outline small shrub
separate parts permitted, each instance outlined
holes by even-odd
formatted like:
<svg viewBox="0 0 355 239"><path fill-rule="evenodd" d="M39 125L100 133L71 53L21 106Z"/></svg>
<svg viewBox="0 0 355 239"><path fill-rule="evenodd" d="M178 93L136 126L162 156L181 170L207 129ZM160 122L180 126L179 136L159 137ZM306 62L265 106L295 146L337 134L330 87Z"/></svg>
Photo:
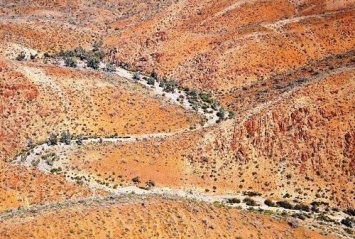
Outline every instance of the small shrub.
<svg viewBox="0 0 355 239"><path fill-rule="evenodd" d="M293 205L287 201L279 201L275 204L278 206L286 209L293 209Z"/></svg>
<svg viewBox="0 0 355 239"><path fill-rule="evenodd" d="M353 224L355 224L355 220L348 217L346 218L341 220L341 223L347 227L352 228L353 228Z"/></svg>
<svg viewBox="0 0 355 239"><path fill-rule="evenodd" d="M21 61L25 59L26 56L24 52L21 52L16 58L17 61Z"/></svg>
<svg viewBox="0 0 355 239"><path fill-rule="evenodd" d="M153 78L148 78L147 83L149 85L154 85L155 83L155 79Z"/></svg>
<svg viewBox="0 0 355 239"><path fill-rule="evenodd" d="M146 183L146 185L148 188L155 187L155 182L152 180L148 180Z"/></svg>
<svg viewBox="0 0 355 239"><path fill-rule="evenodd" d="M78 135L76 142L78 145L82 145L83 143L83 136L82 135Z"/></svg>
<svg viewBox="0 0 355 239"><path fill-rule="evenodd" d="M243 199L243 202L247 204L245 205L252 206L260 206L255 202L256 201L248 197L247 197Z"/></svg>
<svg viewBox="0 0 355 239"><path fill-rule="evenodd" d="M58 139L57 140L57 135L53 133L50 134L47 144L48 142L48 145L57 145Z"/></svg>
<svg viewBox="0 0 355 239"><path fill-rule="evenodd" d="M265 205L266 205L270 207L275 207L276 205L272 200L268 199L267 199L264 201Z"/></svg>
<svg viewBox="0 0 355 239"><path fill-rule="evenodd" d="M152 71L150 76L152 76L150 77L156 80L158 80L158 74L154 71Z"/></svg>
<svg viewBox="0 0 355 239"><path fill-rule="evenodd" d="M132 181L133 183L137 184L141 183L141 180L139 176L137 176L133 178Z"/></svg>
<svg viewBox="0 0 355 239"><path fill-rule="evenodd" d="M227 198L227 203L234 204L238 204L242 201L240 199L236 198L229 198L228 200Z"/></svg>
<svg viewBox="0 0 355 239"><path fill-rule="evenodd" d="M116 71L116 67L115 64L111 63L108 63L104 69L104 71L109 72L115 72Z"/></svg>
<svg viewBox="0 0 355 239"><path fill-rule="evenodd" d="M243 192L243 195L251 197L257 196L261 196L261 193L256 192L252 191L245 191L247 192Z"/></svg>
<svg viewBox="0 0 355 239"><path fill-rule="evenodd" d="M73 68L77 67L77 65L75 61L70 57L65 57L64 62L65 66L69 67L73 67Z"/></svg>
<svg viewBox="0 0 355 239"><path fill-rule="evenodd" d="M344 209L344 213L345 213L351 216L355 216L355 208L353 209L349 208L345 210Z"/></svg>
<svg viewBox="0 0 355 239"><path fill-rule="evenodd" d="M141 78L138 72L135 72L133 75L133 79L136 80L141 80Z"/></svg>
<svg viewBox="0 0 355 239"><path fill-rule="evenodd" d="M100 60L94 57L90 57L92 58L88 59L87 63L87 67L89 67L96 70L100 67L99 66Z"/></svg>
<svg viewBox="0 0 355 239"><path fill-rule="evenodd" d="M221 119L224 119L225 117L225 111L222 107L217 113L216 115Z"/></svg>
<svg viewBox="0 0 355 239"><path fill-rule="evenodd" d="M234 111L230 111L228 117L230 119L234 119L235 117L235 112Z"/></svg>
<svg viewBox="0 0 355 239"><path fill-rule="evenodd" d="M309 206L307 205L302 204L298 204L294 206L294 207L295 210L299 210L309 212L310 210Z"/></svg>

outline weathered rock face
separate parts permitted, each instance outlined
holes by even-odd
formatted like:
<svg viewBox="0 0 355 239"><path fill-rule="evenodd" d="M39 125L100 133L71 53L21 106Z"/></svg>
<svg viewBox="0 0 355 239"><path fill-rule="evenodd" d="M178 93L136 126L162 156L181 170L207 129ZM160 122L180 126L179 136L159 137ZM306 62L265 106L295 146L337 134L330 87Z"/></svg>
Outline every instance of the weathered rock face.
<svg viewBox="0 0 355 239"><path fill-rule="evenodd" d="M355 142L354 137L355 88L353 71L327 76L319 82L304 87L282 99L278 102L254 115L235 128L235 133L231 148L235 153L237 161L245 162L263 159L279 163L285 162L291 167L285 170L285 174L290 173L300 179L313 174L315 181L322 181L336 193L332 193L333 197L337 202L342 201L345 205L354 206L354 200L351 196L353 189L354 174L355 170L354 165L355 158L354 149ZM296 170L292 172L291 168ZM265 175L269 174L263 171Z"/></svg>

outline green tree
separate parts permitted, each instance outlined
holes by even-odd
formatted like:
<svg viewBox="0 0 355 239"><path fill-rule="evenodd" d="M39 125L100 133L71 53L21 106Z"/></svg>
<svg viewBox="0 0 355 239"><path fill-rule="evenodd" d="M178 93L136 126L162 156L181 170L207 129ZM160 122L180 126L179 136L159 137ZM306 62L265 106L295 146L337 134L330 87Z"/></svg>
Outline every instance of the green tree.
<svg viewBox="0 0 355 239"><path fill-rule="evenodd" d="M88 67L95 69L95 70L99 68L99 66L100 60L94 57L90 57L92 58L88 59L87 64Z"/></svg>
<svg viewBox="0 0 355 239"><path fill-rule="evenodd" d="M73 67L73 68L77 67L76 61L75 61L70 57L65 57L64 61L65 65L65 66L69 67Z"/></svg>

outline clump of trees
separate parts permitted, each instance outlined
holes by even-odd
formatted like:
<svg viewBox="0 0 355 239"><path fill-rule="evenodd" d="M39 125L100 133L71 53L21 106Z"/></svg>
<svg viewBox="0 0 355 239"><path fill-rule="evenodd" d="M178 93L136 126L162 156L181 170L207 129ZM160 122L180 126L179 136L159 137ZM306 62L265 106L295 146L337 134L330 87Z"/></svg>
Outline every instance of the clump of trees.
<svg viewBox="0 0 355 239"><path fill-rule="evenodd" d="M69 50L65 51L61 50L57 55L58 57L62 57L64 60L66 66L71 67L76 67L77 65L74 59L78 58L82 61L86 61L88 67L95 69L98 69L100 63L103 59L105 57L105 53L101 49L101 43L95 43L92 50L86 50L84 49L80 46L72 50ZM105 69L109 71L112 71L113 67L110 65L105 67Z"/></svg>

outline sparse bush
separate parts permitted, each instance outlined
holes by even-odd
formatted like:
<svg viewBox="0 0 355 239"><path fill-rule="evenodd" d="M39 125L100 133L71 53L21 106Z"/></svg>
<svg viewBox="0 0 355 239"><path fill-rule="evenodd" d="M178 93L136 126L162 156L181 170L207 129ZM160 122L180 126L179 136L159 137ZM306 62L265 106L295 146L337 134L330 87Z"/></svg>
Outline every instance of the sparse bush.
<svg viewBox="0 0 355 239"><path fill-rule="evenodd" d="M132 179L133 183L137 184L141 183L141 180L139 176L137 176Z"/></svg>
<svg viewBox="0 0 355 239"><path fill-rule="evenodd" d="M242 201L240 199L236 198L229 198L228 200L227 198L227 203L234 204L238 204Z"/></svg>
<svg viewBox="0 0 355 239"><path fill-rule="evenodd" d="M71 135L68 129L67 131L63 131L61 135L60 141L61 143L65 143L66 145L70 145L71 143Z"/></svg>
<svg viewBox="0 0 355 239"><path fill-rule="evenodd" d="M217 113L217 115L220 119L224 119L225 117L225 111L222 107Z"/></svg>
<svg viewBox="0 0 355 239"><path fill-rule="evenodd" d="M154 85L155 83L155 79L150 77L149 79L148 77L147 84L150 85Z"/></svg>
<svg viewBox="0 0 355 239"><path fill-rule="evenodd" d="M96 70L99 68L100 60L98 58L92 57L89 59L88 59L87 63L87 67L89 67Z"/></svg>
<svg viewBox="0 0 355 239"><path fill-rule="evenodd" d="M138 72L135 72L133 75L133 79L136 80L141 80L141 78Z"/></svg>
<svg viewBox="0 0 355 239"><path fill-rule="evenodd" d="M293 205L287 201L279 201L275 204L278 206L286 209L293 209Z"/></svg>
<svg viewBox="0 0 355 239"><path fill-rule="evenodd" d="M158 74L154 71L152 71L150 76L152 76L150 77L156 80L158 80Z"/></svg>
<svg viewBox="0 0 355 239"><path fill-rule="evenodd" d="M288 193L287 193L282 197L285 198L289 198L293 196Z"/></svg>
<svg viewBox="0 0 355 239"><path fill-rule="evenodd" d="M152 180L148 180L146 183L146 185L148 188L155 187L155 182Z"/></svg>
<svg viewBox="0 0 355 239"><path fill-rule="evenodd" d="M33 167L37 167L40 162L40 159L36 159L38 160L33 160L32 159L31 164Z"/></svg>
<svg viewBox="0 0 355 239"><path fill-rule="evenodd" d="M90 53L86 51L80 46L74 49L74 56L79 58L79 59L83 61L84 60L88 59L90 57Z"/></svg>
<svg viewBox="0 0 355 239"><path fill-rule="evenodd" d="M82 135L78 135L76 142L78 145L82 145L83 143L83 136Z"/></svg>
<svg viewBox="0 0 355 239"><path fill-rule="evenodd" d="M355 216L355 209L347 208L349 209L344 210L344 214L345 213L351 216Z"/></svg>
<svg viewBox="0 0 355 239"><path fill-rule="evenodd" d="M243 192L243 195L251 197L257 196L261 196L261 193L256 192L252 191L245 191L247 192Z"/></svg>
<svg viewBox="0 0 355 239"><path fill-rule="evenodd" d="M228 117L230 119L234 119L235 117L235 112L234 111L230 111Z"/></svg>
<svg viewBox="0 0 355 239"><path fill-rule="evenodd" d="M260 206L255 202L256 201L248 197L247 197L243 199L243 202L247 204L245 205L252 206Z"/></svg>
<svg viewBox="0 0 355 239"><path fill-rule="evenodd" d="M294 207L295 210L299 210L309 212L310 210L309 206L307 205L302 204L298 204L294 206Z"/></svg>
<svg viewBox="0 0 355 239"><path fill-rule="evenodd" d="M74 55L75 55L73 51L70 50L66 51L61 50L57 55L64 58L69 57L74 57Z"/></svg>
<svg viewBox="0 0 355 239"><path fill-rule="evenodd" d="M175 81L168 81L164 83L163 86L165 92L170 92L174 93L176 88L178 87L178 83Z"/></svg>
<svg viewBox="0 0 355 239"><path fill-rule="evenodd" d="M53 168L49 171L52 173L57 173L62 171L62 168L60 167L56 168Z"/></svg>
<svg viewBox="0 0 355 239"><path fill-rule="evenodd" d="M112 63L108 63L104 69L104 71L109 72L115 72L116 71L116 67L115 64Z"/></svg>
<svg viewBox="0 0 355 239"><path fill-rule="evenodd" d="M320 213L319 217L318 215L316 219L321 221L328 222L336 223L336 221L332 219L328 216L322 213L321 215Z"/></svg>
<svg viewBox="0 0 355 239"><path fill-rule="evenodd" d="M301 225L299 225L299 221L297 219L293 218L292 218L288 220L288 224L293 228L297 228Z"/></svg>
<svg viewBox="0 0 355 239"><path fill-rule="evenodd" d="M128 70L129 68L129 64L124 62L120 62L119 65L121 68Z"/></svg>
<svg viewBox="0 0 355 239"><path fill-rule="evenodd" d="M348 217L346 218L341 220L341 223L346 226L350 228L353 228L353 224L355 223L354 220Z"/></svg>
<svg viewBox="0 0 355 239"><path fill-rule="evenodd" d="M272 200L268 199L267 199L264 201L265 205L266 205L270 207L275 207L276 205Z"/></svg>
<svg viewBox="0 0 355 239"><path fill-rule="evenodd" d="M50 145L57 145L58 140L57 139L57 135L53 133L51 133L49 137L48 142L47 141L48 145L52 146Z"/></svg>
<svg viewBox="0 0 355 239"><path fill-rule="evenodd" d="M25 59L26 56L24 52L21 52L16 58L17 61L21 61Z"/></svg>
<svg viewBox="0 0 355 239"><path fill-rule="evenodd" d="M209 93L201 93L200 96L201 100L205 102L210 104L213 103L212 95Z"/></svg>
<svg viewBox="0 0 355 239"><path fill-rule="evenodd" d="M99 51L103 43L100 41L99 42L95 42L93 45L93 47L92 51L95 52Z"/></svg>
<svg viewBox="0 0 355 239"><path fill-rule="evenodd" d="M69 67L73 67L73 68L77 67L76 61L75 61L70 57L65 57L64 61L65 65L65 66Z"/></svg>
<svg viewBox="0 0 355 239"><path fill-rule="evenodd" d="M190 98L197 100L198 94L195 90L189 90L188 93L187 93Z"/></svg>
<svg viewBox="0 0 355 239"><path fill-rule="evenodd" d="M27 143L27 147L29 148L33 148L34 147L34 143L32 139L30 138L28 138Z"/></svg>

